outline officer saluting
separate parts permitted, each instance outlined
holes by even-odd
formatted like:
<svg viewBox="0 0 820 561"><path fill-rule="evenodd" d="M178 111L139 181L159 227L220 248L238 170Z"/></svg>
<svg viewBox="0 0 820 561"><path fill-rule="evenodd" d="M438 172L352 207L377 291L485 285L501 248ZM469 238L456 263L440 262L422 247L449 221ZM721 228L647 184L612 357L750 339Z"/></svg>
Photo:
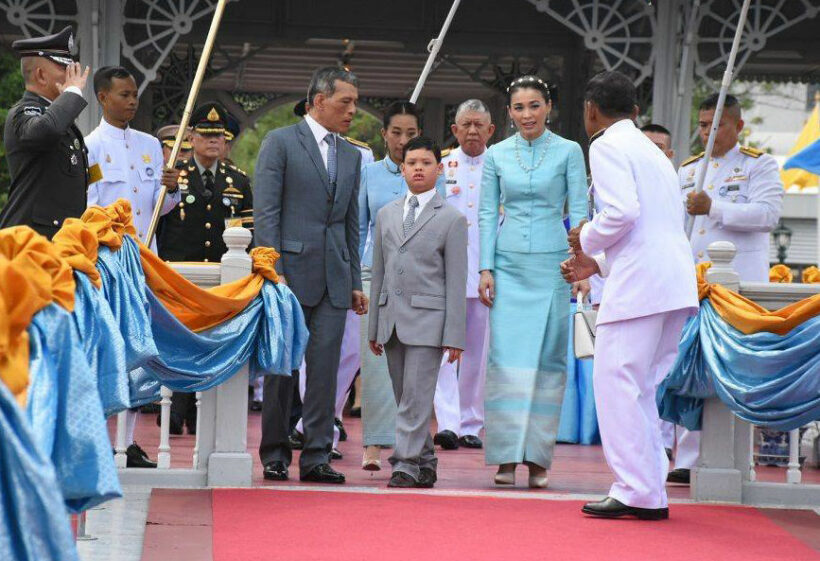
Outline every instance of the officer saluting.
<svg viewBox="0 0 820 561"><path fill-rule="evenodd" d="M158 228L158 246L160 258L171 261L203 261L218 262L227 250L222 237L226 225L238 225L253 230L252 206L252 193L249 179L246 174L234 166L219 160L224 150L225 139L224 135L227 113L219 103L208 103L195 109L191 117L193 154L191 159L180 164L179 191L179 202L175 208L161 219Z"/></svg>
<svg viewBox="0 0 820 561"><path fill-rule="evenodd" d="M44 37L14 41L12 48L21 58L21 69L25 83L26 91L21 100L10 109L5 123L4 138L11 178L9 202L0 214L0 228L18 225L28 225L49 238L59 229L66 217L80 217L86 208L87 170L86 150L82 134L73 122L87 105L82 92L89 73L88 67L83 71L77 60L71 26L56 34Z"/></svg>

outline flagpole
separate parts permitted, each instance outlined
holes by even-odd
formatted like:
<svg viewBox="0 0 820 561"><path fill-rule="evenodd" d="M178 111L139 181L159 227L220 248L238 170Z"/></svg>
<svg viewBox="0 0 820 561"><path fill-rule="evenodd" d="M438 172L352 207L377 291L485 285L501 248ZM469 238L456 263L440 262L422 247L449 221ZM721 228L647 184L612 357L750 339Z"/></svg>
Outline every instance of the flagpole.
<svg viewBox="0 0 820 561"><path fill-rule="evenodd" d="M178 153L187 130L191 114L204 78L207 66L225 8L228 0L218 0L207 37L201 54L196 72L182 116L171 153L166 164L166 170L174 169ZM167 189L166 185L161 185L161 189L144 242L149 248L158 224L161 209L167 194Z"/></svg>
<svg viewBox="0 0 820 561"><path fill-rule="evenodd" d="M410 98L410 102L416 103L423 87L431 71L436 58L440 50L453 18L461 0L454 0L449 12L442 27L439 35L429 43L427 48L430 53L414 90Z"/></svg>
<svg viewBox="0 0 820 561"><path fill-rule="evenodd" d="M734 70L735 62L747 18L751 0L744 0L725 72L724 72L720 90L705 151L704 162L698 175L694 192L698 193L702 192L705 178L714 148L715 140L729 87L732 81ZM695 216L687 214L686 227L686 235L690 239L694 226Z"/></svg>

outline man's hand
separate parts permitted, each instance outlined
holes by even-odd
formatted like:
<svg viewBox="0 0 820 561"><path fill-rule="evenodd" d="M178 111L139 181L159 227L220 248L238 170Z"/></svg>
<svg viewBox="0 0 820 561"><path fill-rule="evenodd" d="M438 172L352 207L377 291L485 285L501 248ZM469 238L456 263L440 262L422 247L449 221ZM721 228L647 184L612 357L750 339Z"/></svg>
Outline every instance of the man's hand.
<svg viewBox="0 0 820 561"><path fill-rule="evenodd" d="M452 363L460 360L462 355L463 350L450 347L443 347L444 352L448 354L448 363Z"/></svg>
<svg viewBox="0 0 820 561"><path fill-rule="evenodd" d="M590 284L587 279L575 282L572 283L572 297L578 301L582 300L584 296L590 292Z"/></svg>
<svg viewBox="0 0 820 561"><path fill-rule="evenodd" d="M376 356L381 356L383 353L383 345L379 344L375 341L369 341L369 346L372 353Z"/></svg>
<svg viewBox="0 0 820 561"><path fill-rule="evenodd" d="M172 169L163 168L161 180L162 185L166 187L168 193L173 193L177 191L178 187L178 182L180 170L172 168Z"/></svg>
<svg viewBox="0 0 820 561"><path fill-rule="evenodd" d="M581 244L580 239L581 230L583 225L587 223L587 219L582 219L578 226L569 230L568 235L568 242L570 246L571 251L577 254L582 252Z"/></svg>
<svg viewBox="0 0 820 561"><path fill-rule="evenodd" d="M579 253L561 263L560 267L561 273L566 282L573 283L589 278L591 276L600 272L597 261L583 253Z"/></svg>
<svg viewBox="0 0 820 561"><path fill-rule="evenodd" d="M492 272L488 270L481 271L478 292L480 302L489 308L493 307L494 296L495 298L494 280Z"/></svg>
<svg viewBox="0 0 820 561"><path fill-rule="evenodd" d="M687 196L687 212L691 215L697 216L698 215L708 215L711 209L712 199L703 191L698 193L690 192Z"/></svg>
<svg viewBox="0 0 820 561"><path fill-rule="evenodd" d="M87 65L84 71L79 63L75 62L70 64L66 68L66 78L64 83L56 83L57 90L61 93L68 87L75 86L82 90L85 88L90 69Z"/></svg>
<svg viewBox="0 0 820 561"><path fill-rule="evenodd" d="M352 308L354 312L358 315L363 315L367 314L368 310L369 300L362 291L354 290L352 293Z"/></svg>

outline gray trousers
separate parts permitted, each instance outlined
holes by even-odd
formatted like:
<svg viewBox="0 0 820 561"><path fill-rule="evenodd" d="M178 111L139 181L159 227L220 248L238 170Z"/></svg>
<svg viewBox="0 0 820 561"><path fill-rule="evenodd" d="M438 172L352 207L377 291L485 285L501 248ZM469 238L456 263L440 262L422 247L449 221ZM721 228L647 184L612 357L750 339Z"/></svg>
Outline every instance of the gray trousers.
<svg viewBox="0 0 820 561"><path fill-rule="evenodd" d="M396 444L393 455L389 459L394 472L401 471L418 480L421 468L429 468L435 471L437 467L433 441L430 433L430 429L436 385L442 357L442 349L438 347L414 346L401 343L395 332L385 346L388 367L398 408L396 423Z"/></svg>
<svg viewBox="0 0 820 561"><path fill-rule="evenodd" d="M337 375L347 310L333 307L326 292L320 303L313 307L301 306L310 335L305 357L306 369L306 387L302 410L304 430L304 444L299 463L301 473L307 473L318 465L329 463L333 440ZM262 418L262 436L259 453L263 465L273 461L282 461L288 466L293 458L289 443L290 413L295 383L298 375L297 370L292 377L282 376L265 376Z"/></svg>

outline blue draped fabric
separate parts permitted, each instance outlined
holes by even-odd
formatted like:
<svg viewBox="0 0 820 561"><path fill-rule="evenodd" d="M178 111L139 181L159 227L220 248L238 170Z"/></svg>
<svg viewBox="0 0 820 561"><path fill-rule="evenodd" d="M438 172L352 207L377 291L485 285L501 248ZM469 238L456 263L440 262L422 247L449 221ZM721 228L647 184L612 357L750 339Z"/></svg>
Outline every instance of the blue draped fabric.
<svg viewBox="0 0 820 561"><path fill-rule="evenodd" d="M117 475L101 402L96 373L90 367L72 314L55 304L51 304L36 313L28 330L30 341L30 383L28 391L27 416L34 438L44 455L52 459L65 504L71 512L80 512L122 494Z"/></svg>
<svg viewBox="0 0 820 561"><path fill-rule="evenodd" d="M99 391L105 415L109 416L130 407L129 384L125 358L125 344L116 321L102 291L96 288L85 274L75 271L74 275L76 283L74 317L91 371L96 373Z"/></svg>
<svg viewBox="0 0 820 561"><path fill-rule="evenodd" d="M579 360L575 358L573 338L574 331L573 316L577 306L574 301L570 305L569 340L567 353L567 382L563 402L558 434L558 441L568 443L595 444L600 442L592 379L593 373L593 359Z"/></svg>
<svg viewBox="0 0 820 561"><path fill-rule="evenodd" d="M765 332L745 335L724 321L708 301L704 300L697 316L689 321L683 331L677 360L664 382L659 386L657 396L660 414L663 419L680 424L691 430L699 430L704 399L716 395L740 418L759 426L786 431L795 429L820 418L820 316L810 319L783 336Z"/></svg>
<svg viewBox="0 0 820 561"><path fill-rule="evenodd" d="M70 526L68 513L64 504L53 465L36 441L25 415L6 386L0 382L0 480L0 559L12 561L79 561Z"/></svg>

